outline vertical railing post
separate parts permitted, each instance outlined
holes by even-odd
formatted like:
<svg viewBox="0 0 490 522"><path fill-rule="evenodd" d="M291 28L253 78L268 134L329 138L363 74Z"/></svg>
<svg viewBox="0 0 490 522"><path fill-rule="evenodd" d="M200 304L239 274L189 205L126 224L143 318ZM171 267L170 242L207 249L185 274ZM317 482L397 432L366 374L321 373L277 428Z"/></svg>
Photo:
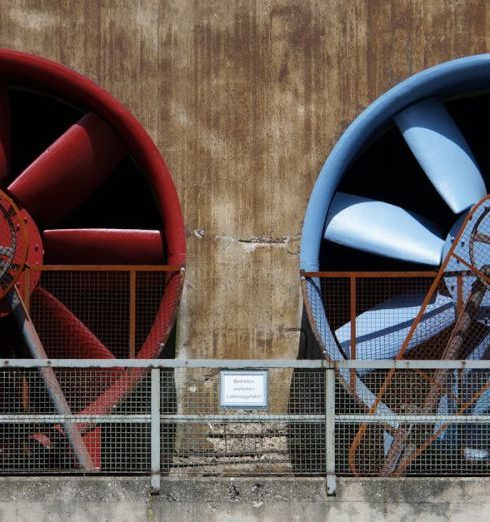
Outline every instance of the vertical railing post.
<svg viewBox="0 0 490 522"><path fill-rule="evenodd" d="M160 408L160 392L161 388L160 383L160 368L152 368L151 371L151 485L152 493L157 495L160 491L161 471L161 464L160 459L161 455L160 442L160 417L161 413Z"/></svg>
<svg viewBox="0 0 490 522"><path fill-rule="evenodd" d="M129 317L129 358L134 359L136 352L136 272L133 268L129 273Z"/></svg>
<svg viewBox="0 0 490 522"><path fill-rule="evenodd" d="M327 496L333 496L336 494L335 456L335 370L332 368L327 368L325 372L325 432L326 478Z"/></svg>
<svg viewBox="0 0 490 522"><path fill-rule="evenodd" d="M357 278L351 275L350 280L350 338L350 360L357 360L356 337L356 328L357 306ZM355 369L351 368L350 371L350 381L352 393L356 396L356 376Z"/></svg>
<svg viewBox="0 0 490 522"><path fill-rule="evenodd" d="M24 301L25 307L28 313L30 312L30 293L31 275L30 268L26 267L24 271Z"/></svg>

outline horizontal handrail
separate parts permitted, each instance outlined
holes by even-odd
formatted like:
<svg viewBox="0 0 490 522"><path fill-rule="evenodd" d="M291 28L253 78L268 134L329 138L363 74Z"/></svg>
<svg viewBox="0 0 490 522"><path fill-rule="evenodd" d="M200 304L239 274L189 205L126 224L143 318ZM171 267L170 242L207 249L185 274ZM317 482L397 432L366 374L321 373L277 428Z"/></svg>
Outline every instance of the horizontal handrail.
<svg viewBox="0 0 490 522"><path fill-rule="evenodd" d="M295 369L376 369L384 370L393 369L407 370L414 369L490 369L490 360L343 360L339 361L317 360L267 359L262 360L254 359L158 359L0 359L0 368L43 368L47 367L60 368L179 368L236 369L268 368Z"/></svg>
<svg viewBox="0 0 490 522"><path fill-rule="evenodd" d="M133 271L140 272L179 272L185 269L184 267L171 265L33 265L28 267L29 270L34 271L48 272L57 271L83 271L87 272L100 271L106 271L129 272Z"/></svg>
<svg viewBox="0 0 490 522"><path fill-rule="evenodd" d="M358 271L360 272L352 271L319 271L317 272L302 272L300 276L307 278L371 278L431 278L436 277L438 271Z"/></svg>

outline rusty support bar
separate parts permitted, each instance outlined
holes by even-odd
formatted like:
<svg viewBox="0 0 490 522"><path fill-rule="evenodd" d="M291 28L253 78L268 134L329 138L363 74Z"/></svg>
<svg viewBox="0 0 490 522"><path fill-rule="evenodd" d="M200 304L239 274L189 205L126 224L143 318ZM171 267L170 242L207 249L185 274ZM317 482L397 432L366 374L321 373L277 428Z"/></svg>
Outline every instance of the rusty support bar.
<svg viewBox="0 0 490 522"><path fill-rule="evenodd" d="M128 272L132 270L140 272L180 272L182 267L169 265L34 265L29 269L37 271L80 271L85 272L98 271L105 271Z"/></svg>
<svg viewBox="0 0 490 522"><path fill-rule="evenodd" d="M130 271L129 286L129 350L129 358L134 359L136 354L136 273L135 269Z"/></svg>
<svg viewBox="0 0 490 522"><path fill-rule="evenodd" d="M463 311L464 306L463 297L463 277L460 273L457 276L457 302L456 307L457 311L457 315L460 316ZM462 369L457 370L458 380L458 390L461 391L463 384L463 375L464 373Z"/></svg>
<svg viewBox="0 0 490 522"><path fill-rule="evenodd" d="M304 272L300 274L306 278L347 278L351 277L370 278L432 278L436 277L438 272L434 271L407 271L403 272L399 271L389 271L385 272L379 271L374 272L364 271L355 272L351 271L339 272L341 271L321 271L319 272Z"/></svg>

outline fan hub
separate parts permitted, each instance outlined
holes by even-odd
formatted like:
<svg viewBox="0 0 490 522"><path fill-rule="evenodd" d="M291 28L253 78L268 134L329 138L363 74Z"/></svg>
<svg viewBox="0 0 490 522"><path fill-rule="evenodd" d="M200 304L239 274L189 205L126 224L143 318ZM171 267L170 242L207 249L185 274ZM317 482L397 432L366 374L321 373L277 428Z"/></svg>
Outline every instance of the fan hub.
<svg viewBox="0 0 490 522"><path fill-rule="evenodd" d="M40 234L33 220L26 210L18 208L8 195L0 190L0 300L13 288L18 281L21 291L25 291L24 280L20 278L27 265L41 264L43 251ZM30 278L29 291L33 290L39 279L40 273L36 272L34 276Z"/></svg>

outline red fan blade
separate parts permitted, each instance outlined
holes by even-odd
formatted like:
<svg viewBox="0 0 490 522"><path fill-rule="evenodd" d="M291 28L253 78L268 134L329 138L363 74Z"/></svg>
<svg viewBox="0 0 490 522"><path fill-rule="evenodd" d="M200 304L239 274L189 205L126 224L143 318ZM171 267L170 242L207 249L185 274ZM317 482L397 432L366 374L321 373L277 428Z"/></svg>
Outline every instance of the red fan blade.
<svg viewBox="0 0 490 522"><path fill-rule="evenodd" d="M43 242L45 250L45 263L58 264L123 264L134 265L149 264L164 264L164 244L161 232L157 231L143 230L103 229L67 229L65 230L46 230L43 235Z"/></svg>
<svg viewBox="0 0 490 522"><path fill-rule="evenodd" d="M0 183L4 182L8 177L11 141L10 132L10 112L8 91L5 83L0 82Z"/></svg>
<svg viewBox="0 0 490 522"><path fill-rule="evenodd" d="M170 273L166 289L154 322L148 335L145 341L137 354L137 359L149 359L158 357L162 349L162 341L166 341L169 331L173 324L175 308L173 304L179 297L181 290L181 279L179 273ZM85 415L102 414L108 411L128 394L145 372L143 368L129 368L124 371L119 379L113 383L88 406L80 413ZM82 431L84 430L79 426Z"/></svg>
<svg viewBox="0 0 490 522"><path fill-rule="evenodd" d="M88 197L107 176L124 155L124 148L119 138L106 123L93 113L89 113L71 127L35 160L8 188L10 192L40 224L54 224L67 215Z"/></svg>
<svg viewBox="0 0 490 522"><path fill-rule="evenodd" d="M39 287L31 295L31 313L34 324L38 329L45 349L49 357L84 359L82 358L109 359L114 358L112 354L86 326L52 294L43 288ZM48 335L43 339L43 332L56 332L55 339ZM42 328L37 327L42 324Z"/></svg>

